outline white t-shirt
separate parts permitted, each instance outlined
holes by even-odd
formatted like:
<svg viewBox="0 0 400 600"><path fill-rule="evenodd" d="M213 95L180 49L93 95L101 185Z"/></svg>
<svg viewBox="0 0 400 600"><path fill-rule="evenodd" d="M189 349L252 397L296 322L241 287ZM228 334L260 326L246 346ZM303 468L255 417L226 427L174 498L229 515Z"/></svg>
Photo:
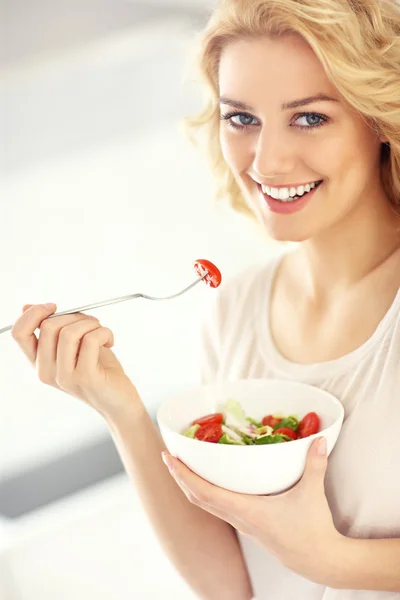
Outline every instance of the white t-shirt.
<svg viewBox="0 0 400 600"><path fill-rule="evenodd" d="M271 283L280 259L281 254L265 264L251 267L222 283L212 302L212 310L207 314L202 331L202 379L204 383L245 378L274 378L293 380L310 384L330 392L342 402L346 414L339 438L329 458L325 484L326 494L337 530L348 537L373 538L400 537L400 288L393 303L370 339L354 351L336 360L311 364L292 363L281 355L273 343L269 328L269 306ZM400 599L400 593L377 591L336 590L312 582L294 573L285 567L272 555L249 539L238 534L257 600L379 600Z"/></svg>

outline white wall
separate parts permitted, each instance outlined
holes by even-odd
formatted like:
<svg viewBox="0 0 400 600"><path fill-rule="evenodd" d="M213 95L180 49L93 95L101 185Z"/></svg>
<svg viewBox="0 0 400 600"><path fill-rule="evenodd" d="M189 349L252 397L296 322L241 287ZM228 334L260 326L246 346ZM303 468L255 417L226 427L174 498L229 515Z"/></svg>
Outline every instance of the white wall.
<svg viewBox="0 0 400 600"><path fill-rule="evenodd" d="M178 141L171 132L160 132L139 140L124 140L96 151L20 175L7 189L6 233L1 240L2 255L12 257L12 262L4 265L7 284L3 295L2 312L4 324L14 321L24 303L56 301L60 310L140 291L152 295L168 296L182 289L196 278L191 263L197 257L205 257L215 262L226 277L266 251L244 235L234 221L219 221L214 217L210 201L212 189L207 174L184 143ZM148 407L152 410L169 394L193 384L197 377L196 333L200 316L213 291L200 283L185 295L170 301L155 303L140 299L102 308L92 312L115 333L115 351L132 380L137 384ZM39 382L34 371L8 334L3 334L0 343L1 360L4 367L0 377L3 401L0 435L3 452L2 469L52 453L102 429L102 423L92 411L72 398Z"/></svg>
<svg viewBox="0 0 400 600"><path fill-rule="evenodd" d="M59 311L139 291L162 296L175 293L193 281L192 260L203 256L217 263L225 278L272 251L243 221L228 212L217 214L212 205L213 182L206 164L182 137L176 127L177 116L196 103L192 92L183 93L179 85L186 58L185 46L190 30L186 20L114 34L68 53L22 64L7 73L1 126L7 134L1 185L0 265L2 278L1 327L15 321L25 303L57 302ZM0 532L0 597L4 600L78 600L134 597L135 582L139 582L141 600L158 597L161 581L166 590L164 598L190 600L190 592L169 564L158 545L136 497L123 476L30 516ZM92 311L115 335L115 351L152 414L166 397L198 382L198 327L214 292L201 283L185 295L172 301L156 303L139 299ZM0 335L0 392L0 478L66 452L106 433L105 426L98 415L75 399L40 383L35 373L8 333ZM156 77L147 77L149 66L156 69ZM40 580L38 571L47 569L47 575ZM153 570L161 574L160 579L152 578ZM137 535L146 545L138 545Z"/></svg>
<svg viewBox="0 0 400 600"><path fill-rule="evenodd" d="M13 153L15 165L6 174L2 195L0 251L3 282L1 326L16 320L24 303L56 302L61 310L137 292L163 296L175 293L193 281L196 276L191 266L194 259L204 257L216 262L226 277L255 260L261 260L269 250L235 215L218 216L212 202L213 182L205 162L180 134L175 122L158 123L154 116L154 100L147 113L134 106L135 90L129 91L133 102L119 118L122 122L148 121L148 129L137 136L131 132L114 138L108 133L102 144L75 140L76 147L64 152L57 144L58 139L65 140L69 130L78 130L74 123L84 124L85 118L75 97L79 84L87 77L97 82L104 68L110 80L106 86L128 93L121 80L121 72L135 81L138 53L170 51L172 57L183 57L184 36L176 37L177 27L143 32L140 45L129 44L127 36L92 49L78 61L54 63L9 84L10 96L19 94L27 107L14 122ZM196 335L200 318L213 291L202 283L176 300L155 303L141 299L122 303L93 311L115 334L115 351L152 412L166 396L198 381ZM2 405L0 474L65 450L103 432L103 423L95 413L74 399L39 382L35 373L7 332L0 339ZM61 74L71 84L63 99L57 96L58 121L51 110L54 88L59 85ZM28 144L38 143L41 160L20 153L25 132ZM163 96L176 95L177 91L172 89L157 90L158 104L163 105ZM90 98L80 97L90 122ZM108 107L111 119L116 119L110 97ZM99 119L98 130L109 125Z"/></svg>

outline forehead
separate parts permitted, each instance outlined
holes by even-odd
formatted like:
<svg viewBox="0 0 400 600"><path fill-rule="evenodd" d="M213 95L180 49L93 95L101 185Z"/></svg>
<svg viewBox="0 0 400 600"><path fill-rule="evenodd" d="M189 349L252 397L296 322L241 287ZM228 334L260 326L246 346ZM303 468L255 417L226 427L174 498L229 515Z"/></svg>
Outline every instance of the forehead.
<svg viewBox="0 0 400 600"><path fill-rule="evenodd" d="M221 95L238 96L250 104L265 94L271 96L284 94L285 98L299 97L303 92L305 96L312 92L324 92L335 95L335 88L328 80L322 65L308 44L298 35L293 34L276 40L267 37L245 38L228 43L222 52L219 67L219 86ZM245 92L247 98L242 98Z"/></svg>

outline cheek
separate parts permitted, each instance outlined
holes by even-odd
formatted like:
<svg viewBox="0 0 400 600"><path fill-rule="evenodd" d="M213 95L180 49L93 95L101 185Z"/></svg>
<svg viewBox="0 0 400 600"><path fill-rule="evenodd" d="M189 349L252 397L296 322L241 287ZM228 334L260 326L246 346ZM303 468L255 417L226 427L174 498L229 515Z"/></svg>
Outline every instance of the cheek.
<svg viewBox="0 0 400 600"><path fill-rule="evenodd" d="M331 139L322 139L316 144L303 147L303 151L299 151L299 164L304 164L304 173L313 173L317 176L335 184L339 182L347 171L352 163L352 155L348 147L339 136Z"/></svg>
<svg viewBox="0 0 400 600"><path fill-rule="evenodd" d="M363 123L349 119L339 127L335 129L333 134L328 137L323 143L318 154L322 168L326 167L326 173L331 173L333 177L346 177L349 171L353 171L353 178L356 174L356 180L362 178L366 173L370 172L377 160L380 149L379 145L376 140L376 135Z"/></svg>
<svg viewBox="0 0 400 600"><path fill-rule="evenodd" d="M239 173L248 168L251 163L251 158L245 144L240 138L233 133L227 132L222 132L220 135L220 146L224 159L233 172Z"/></svg>

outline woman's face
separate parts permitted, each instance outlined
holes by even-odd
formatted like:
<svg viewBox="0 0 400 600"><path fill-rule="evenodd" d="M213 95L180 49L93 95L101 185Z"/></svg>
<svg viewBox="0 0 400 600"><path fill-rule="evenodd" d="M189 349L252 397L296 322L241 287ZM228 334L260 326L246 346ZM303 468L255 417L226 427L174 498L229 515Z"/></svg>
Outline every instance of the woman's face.
<svg viewBox="0 0 400 600"><path fill-rule="evenodd" d="M353 216L368 203L386 200L380 181L379 166L381 141L364 120L345 103L328 79L319 60L301 37L294 35L275 41L265 38L246 38L227 45L221 56L219 75L221 106L220 142L223 154L250 208L270 236L278 240L301 241L315 237ZM303 194L296 188L301 184L311 184L322 180L322 184L309 194ZM304 99L323 94L332 100L314 100L306 104ZM297 195L299 199L291 202L287 195ZM282 105L296 102L298 106L286 107Z"/></svg>

